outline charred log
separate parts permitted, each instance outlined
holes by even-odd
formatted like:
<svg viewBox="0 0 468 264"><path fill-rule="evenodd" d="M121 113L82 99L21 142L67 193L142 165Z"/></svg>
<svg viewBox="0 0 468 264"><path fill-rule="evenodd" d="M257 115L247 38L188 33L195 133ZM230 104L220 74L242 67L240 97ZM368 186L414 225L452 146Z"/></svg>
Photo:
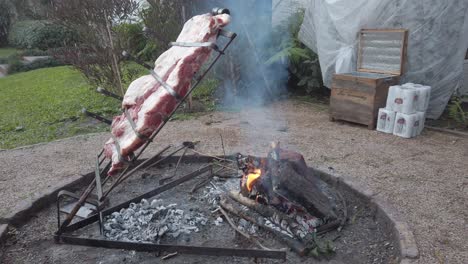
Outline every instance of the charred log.
<svg viewBox="0 0 468 264"><path fill-rule="evenodd" d="M278 167L277 173L271 174L273 185L273 191L279 195L295 201L305 207L309 213L321 218L336 219L336 214L333 209L330 199L326 195L315 182L314 175L310 174L299 174L291 162L281 162Z"/></svg>
<svg viewBox="0 0 468 264"><path fill-rule="evenodd" d="M288 212L293 210L302 211L303 209L319 218L333 220L337 218L332 201L328 197L320 187L318 178L308 168L302 155L296 152L280 149L279 144L273 144L267 158L262 158L238 155L238 166L244 172L244 176L241 182L241 194L250 198L254 198L259 202L274 206L284 212Z"/></svg>

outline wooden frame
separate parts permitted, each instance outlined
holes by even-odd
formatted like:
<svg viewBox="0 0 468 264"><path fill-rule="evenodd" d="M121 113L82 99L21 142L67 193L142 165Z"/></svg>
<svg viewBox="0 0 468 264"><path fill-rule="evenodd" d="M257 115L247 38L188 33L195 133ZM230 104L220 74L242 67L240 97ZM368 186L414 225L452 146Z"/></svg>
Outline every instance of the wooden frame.
<svg viewBox="0 0 468 264"><path fill-rule="evenodd" d="M401 76L404 71L404 69L406 58L407 47L408 37L408 30L404 29L362 29L359 34L358 60L357 71L360 72L378 73L385 74L389 74ZM362 67L362 59L363 39L363 34L368 33L384 33L389 32L402 33L403 38L402 41L402 45L400 48L400 71L388 71L372 69L367 69Z"/></svg>

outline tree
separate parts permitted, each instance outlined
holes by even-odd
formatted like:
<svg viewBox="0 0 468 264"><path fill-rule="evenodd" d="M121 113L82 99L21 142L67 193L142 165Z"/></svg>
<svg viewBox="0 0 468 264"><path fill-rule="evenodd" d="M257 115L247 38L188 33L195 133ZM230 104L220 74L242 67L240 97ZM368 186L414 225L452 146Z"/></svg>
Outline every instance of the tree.
<svg viewBox="0 0 468 264"><path fill-rule="evenodd" d="M0 0L0 46L4 45L7 43L7 39L10 26L12 22L13 13L13 9L14 7L9 1L5 0Z"/></svg>
<svg viewBox="0 0 468 264"><path fill-rule="evenodd" d="M56 56L75 67L83 73L92 84L102 86L116 93L123 95L125 90L122 85L122 81L120 64L123 59L122 50L118 44L118 36L114 30L116 25L128 21L136 15L140 1L136 0L108 0L104 1L88 0L50 0L51 10L51 17L57 22L75 31L79 36L79 42L64 48L56 50Z"/></svg>

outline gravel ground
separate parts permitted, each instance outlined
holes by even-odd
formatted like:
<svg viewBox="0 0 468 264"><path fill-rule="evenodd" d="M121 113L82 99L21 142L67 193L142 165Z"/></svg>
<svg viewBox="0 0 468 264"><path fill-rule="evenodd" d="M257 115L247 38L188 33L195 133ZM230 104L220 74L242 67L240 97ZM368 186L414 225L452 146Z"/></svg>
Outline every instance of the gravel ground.
<svg viewBox="0 0 468 264"><path fill-rule="evenodd" d="M368 130L361 126L329 122L326 106L287 100L262 109L248 109L235 113L216 112L193 120L170 122L155 140L164 143L159 145L155 143L145 153L150 154L169 143L178 144L185 140L200 140L197 150L209 154L221 154L220 133L223 137L227 153L237 152L260 155L266 154L270 141L280 141L284 147L301 152L311 166L331 169L371 190L378 196L383 198L405 218L415 235L421 255L417 263L468 263L467 215L468 181L468 139L425 130L418 138L408 140ZM95 134L6 151L0 151L0 194L0 217L10 212L18 202L67 177L92 171L93 158L109 135Z"/></svg>

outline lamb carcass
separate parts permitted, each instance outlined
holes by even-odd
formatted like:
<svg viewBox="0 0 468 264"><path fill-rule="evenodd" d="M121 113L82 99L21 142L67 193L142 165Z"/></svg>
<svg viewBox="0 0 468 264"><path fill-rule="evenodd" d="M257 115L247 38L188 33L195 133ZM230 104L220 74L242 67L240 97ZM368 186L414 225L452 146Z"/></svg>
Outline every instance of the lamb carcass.
<svg viewBox="0 0 468 264"><path fill-rule="evenodd" d="M106 157L112 160L112 166L108 174L113 175L123 168L125 160L129 160L129 155L145 144L145 137L150 137L157 128L163 123L165 118L173 111L177 104L177 99L172 95L150 74L137 79L130 84L123 100L122 107L127 113L128 117L124 113L114 118L112 125L112 133L113 137L106 142L104 148ZM181 96L185 96L190 87L192 79L209 57L212 51L211 47L188 47L174 46L165 52L156 60L154 71L162 80ZM203 14L192 18L186 22L176 42L195 43L215 43L220 29L230 23L230 16L226 14L217 15ZM129 117L134 122L129 121Z"/></svg>

